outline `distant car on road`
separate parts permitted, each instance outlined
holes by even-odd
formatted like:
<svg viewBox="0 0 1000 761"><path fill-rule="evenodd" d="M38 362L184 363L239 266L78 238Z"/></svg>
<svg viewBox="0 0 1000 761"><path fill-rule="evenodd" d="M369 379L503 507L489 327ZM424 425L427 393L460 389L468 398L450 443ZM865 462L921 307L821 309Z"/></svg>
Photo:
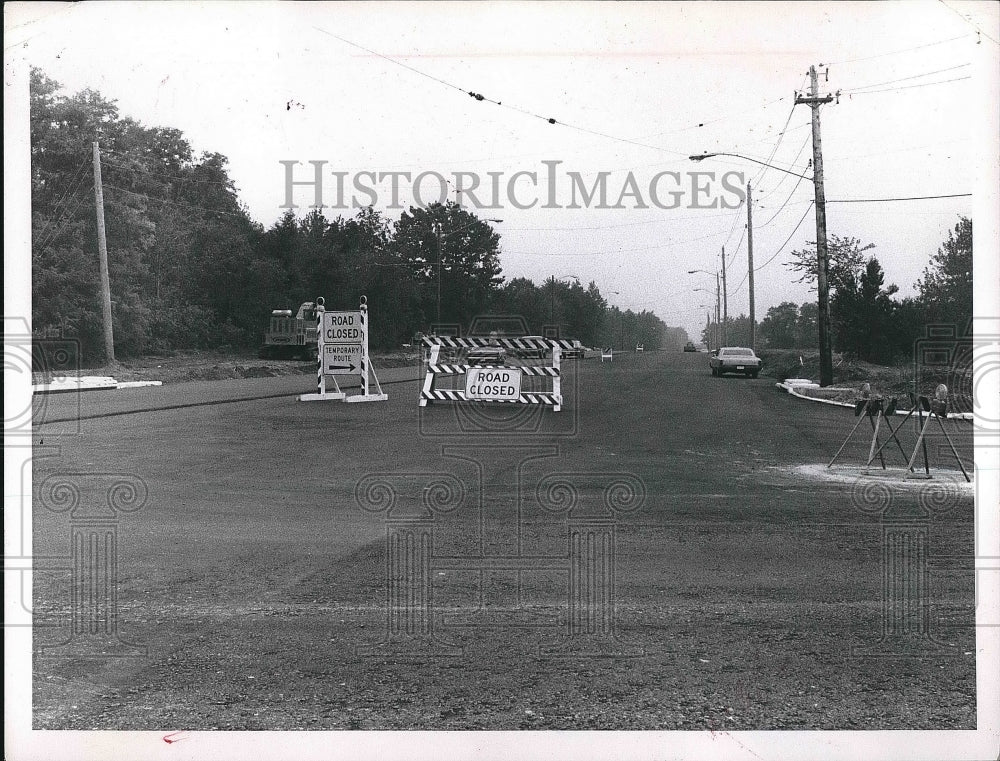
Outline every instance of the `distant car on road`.
<svg viewBox="0 0 1000 761"><path fill-rule="evenodd" d="M532 335L524 336L522 340L530 341L537 344L530 348L521 348L516 350L517 356L524 359L546 359L550 350L541 344L546 340L543 336Z"/></svg>
<svg viewBox="0 0 1000 761"><path fill-rule="evenodd" d="M499 344L497 331L491 331L486 345L474 347L469 349L466 354L467 362L471 365L504 365L507 356L504 347Z"/></svg>
<svg viewBox="0 0 1000 761"><path fill-rule="evenodd" d="M762 366L762 360L756 356L752 349L744 347L721 347L720 349L713 351L709 361L711 371L713 376L721 376L727 373L740 373L752 378L757 378Z"/></svg>
<svg viewBox="0 0 1000 761"><path fill-rule="evenodd" d="M697 348L693 342L688 341L684 346L683 349L684 352L697 352Z"/></svg>
<svg viewBox="0 0 1000 761"><path fill-rule="evenodd" d="M466 357L469 364L478 365L503 365L506 360L506 352L503 347L485 346L472 348L468 350Z"/></svg>
<svg viewBox="0 0 1000 761"><path fill-rule="evenodd" d="M581 359L586 357L587 347L583 346L579 340L573 339L572 342L572 348L561 348L561 358L566 359Z"/></svg>

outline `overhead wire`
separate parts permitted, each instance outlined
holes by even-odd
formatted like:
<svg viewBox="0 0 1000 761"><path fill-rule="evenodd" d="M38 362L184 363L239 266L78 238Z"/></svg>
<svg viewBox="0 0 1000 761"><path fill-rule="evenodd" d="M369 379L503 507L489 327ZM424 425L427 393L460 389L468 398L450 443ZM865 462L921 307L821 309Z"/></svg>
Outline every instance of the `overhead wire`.
<svg viewBox="0 0 1000 761"><path fill-rule="evenodd" d="M870 198L866 199L827 199L825 203L854 203L885 202L902 201L925 200L941 199L965 197L971 197L973 193L961 193L957 194L948 194L921 196L907 197Z"/></svg>
<svg viewBox="0 0 1000 761"><path fill-rule="evenodd" d="M879 87L929 76L968 67L972 64L964 63L957 65L919 74L909 76L861 86L853 88L842 88L841 93L854 93L874 87Z"/></svg>
<svg viewBox="0 0 1000 761"><path fill-rule="evenodd" d="M40 241L47 231L56 221L61 219L65 211L57 213L60 207L66 202L68 198L75 196L85 181L87 176L85 171L81 176L81 170L83 170L89 162L86 158L71 176L69 181L66 183L67 187L62 196L53 205L53 215L49 221L36 237Z"/></svg>
<svg viewBox="0 0 1000 761"><path fill-rule="evenodd" d="M922 83L898 87L868 90L857 92L849 92L845 94L851 99L856 95L865 95L905 90L929 86L968 80L972 78L971 75L939 81Z"/></svg>
<svg viewBox="0 0 1000 761"><path fill-rule="evenodd" d="M319 27L313 27L318 31L341 41L346 44L359 49L447 87L467 95L479 102L487 102L543 121L551 125L558 125L585 133L624 143L659 151L679 156L687 156L687 153L603 132L579 125L560 120L491 98L476 91L468 90L443 79L434 76L392 57L383 54L335 34Z"/></svg>
<svg viewBox="0 0 1000 761"><path fill-rule="evenodd" d="M183 202L169 200L152 196L123 188L112 184L104 183L104 188L110 188L134 196L143 198L149 201L163 203L175 206L200 210L208 213L219 214L236 217L242 217L243 215L239 213L213 209Z"/></svg>
<svg viewBox="0 0 1000 761"><path fill-rule="evenodd" d="M85 196L78 199L72 209L68 209L60 216L59 221L46 238L38 242L37 248L41 249L54 242L66 227L75 217L77 211L82 204L89 199Z"/></svg>
<svg viewBox="0 0 1000 761"><path fill-rule="evenodd" d="M162 173L139 166L134 167L121 164L108 159L102 154L102 163L109 165L123 171L133 171L166 179L171 179L194 183L205 184L214 184L223 186L228 188L232 182L226 181L202 179ZM190 168L194 170L199 167L195 165Z"/></svg>
<svg viewBox="0 0 1000 761"><path fill-rule="evenodd" d="M772 262L781 254L803 223L808 215L814 204L811 202L802 217L785 241L769 259L759 266L754 267L753 271L757 272L767 266ZM735 290L738 291L747 280L749 276L749 270Z"/></svg>
<svg viewBox="0 0 1000 761"><path fill-rule="evenodd" d="M899 50L891 51L874 55L829 62L819 65L822 66L828 66L845 64L873 60L889 56L896 55L926 48L970 38L970 34L964 34L959 36L923 44Z"/></svg>

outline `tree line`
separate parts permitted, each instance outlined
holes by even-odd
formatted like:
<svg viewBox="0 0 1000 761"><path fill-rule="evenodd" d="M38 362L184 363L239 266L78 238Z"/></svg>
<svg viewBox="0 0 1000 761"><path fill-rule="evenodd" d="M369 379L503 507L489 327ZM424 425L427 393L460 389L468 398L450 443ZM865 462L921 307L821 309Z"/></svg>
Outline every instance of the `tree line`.
<svg viewBox="0 0 1000 761"><path fill-rule="evenodd" d="M898 298L898 285L885 283L885 273L877 257L868 254L876 245L848 237L831 236L828 245L828 277L833 349L848 356L870 362L886 364L911 358L915 341L923 336L927 325L946 325L954 327L957 335L967 335L971 329L972 313L973 242L971 218L960 217L915 284L916 296ZM818 347L817 302L784 302L769 309L757 326L757 346L764 348L814 348ZM792 252L792 260L787 266L803 281L815 286L818 266L814 247ZM749 317L742 315L725 324L726 343L736 345L749 345ZM712 320L703 331L701 339L717 347L722 327Z"/></svg>
<svg viewBox="0 0 1000 761"><path fill-rule="evenodd" d="M183 350L251 347L260 343L271 309L292 309L321 295L332 309L354 309L363 293L373 306L370 339L373 348L394 348L437 323L468 325L477 314L500 313L522 316L532 333L541 334L544 326L558 325L563 336L594 346L680 348L688 337L681 328L670 328L652 312L622 311L608 304L597 286L553 277L538 285L524 277L505 280L500 265L501 238L489 223L452 202L408 209L394 222L372 208L361 208L353 217L328 219L319 209L298 216L290 210L267 229L250 217L228 172L226 156L213 152L195 153L179 129L147 127L119 113L115 104L91 89L66 96L59 84L35 68L30 82L33 324L36 332L76 338L85 364L103 361L91 144L100 146L116 354L123 357Z"/></svg>

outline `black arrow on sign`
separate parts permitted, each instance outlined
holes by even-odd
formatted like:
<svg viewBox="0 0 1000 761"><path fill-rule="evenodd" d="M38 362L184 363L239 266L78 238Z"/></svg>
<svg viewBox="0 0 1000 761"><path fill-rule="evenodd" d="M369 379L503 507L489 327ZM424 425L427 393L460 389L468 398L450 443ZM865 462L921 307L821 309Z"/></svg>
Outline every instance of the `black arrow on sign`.
<svg viewBox="0 0 1000 761"><path fill-rule="evenodd" d="M352 372L358 368L352 364L348 366L340 365L328 365L327 368L329 370L338 370L347 369Z"/></svg>

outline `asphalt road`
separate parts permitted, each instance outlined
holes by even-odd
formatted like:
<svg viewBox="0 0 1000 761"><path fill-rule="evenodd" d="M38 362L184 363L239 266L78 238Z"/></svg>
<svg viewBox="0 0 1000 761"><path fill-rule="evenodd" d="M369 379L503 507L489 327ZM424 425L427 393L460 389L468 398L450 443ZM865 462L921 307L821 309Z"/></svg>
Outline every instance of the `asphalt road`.
<svg viewBox="0 0 1000 761"><path fill-rule="evenodd" d="M310 376L209 382L44 399L36 409L34 480L34 551L43 561L35 575L35 727L39 729L690 729L975 728L973 501L969 489L919 493L918 488L862 487L797 467L825 465L855 422L850 410L801 401L775 389L772 380L710 377L704 354L651 353L569 364L562 384L568 403L561 412L516 406L417 406L417 367L382 372L388 403L301 403L294 396L313 390ZM100 523L104 543L114 527L118 555L103 566L79 565L76 574L117 612L117 632L96 634L85 626L92 598L72 596L71 534ZM105 495L121 475L147 497L131 512L107 513ZM927 543L925 555L899 555L886 536L894 526ZM938 484L955 480L934 439L930 449ZM869 440L861 434L840 458L844 464L863 462ZM69 511L61 481L74 483L84 507ZM971 462L971 436L955 428L962 456ZM90 657L118 643L118 657ZM405 588L392 607L387 589ZM78 555L102 550L79 544ZM882 638L887 621L897 636Z"/></svg>

